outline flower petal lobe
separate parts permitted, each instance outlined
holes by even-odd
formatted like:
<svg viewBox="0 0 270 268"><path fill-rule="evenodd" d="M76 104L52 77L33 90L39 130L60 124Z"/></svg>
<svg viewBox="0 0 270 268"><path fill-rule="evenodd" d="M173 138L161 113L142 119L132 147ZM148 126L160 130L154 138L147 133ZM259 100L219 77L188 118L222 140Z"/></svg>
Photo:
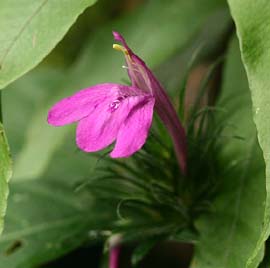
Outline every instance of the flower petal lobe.
<svg viewBox="0 0 270 268"><path fill-rule="evenodd" d="M61 126L72 123L78 121L87 116L100 104L107 101L111 98L113 98L116 92L115 88L121 87L121 85L109 83L100 84L81 90L75 94L69 97L63 99L54 105L49 111L47 120L49 124L56 126Z"/></svg>
<svg viewBox="0 0 270 268"><path fill-rule="evenodd" d="M137 97L134 101L133 107L130 111L128 115L123 123L120 128L116 139L117 139L114 149L111 153L110 156L114 158L124 157L128 157L137 151L141 149L145 142L147 138L152 121L155 99L150 95L146 96Z"/></svg>

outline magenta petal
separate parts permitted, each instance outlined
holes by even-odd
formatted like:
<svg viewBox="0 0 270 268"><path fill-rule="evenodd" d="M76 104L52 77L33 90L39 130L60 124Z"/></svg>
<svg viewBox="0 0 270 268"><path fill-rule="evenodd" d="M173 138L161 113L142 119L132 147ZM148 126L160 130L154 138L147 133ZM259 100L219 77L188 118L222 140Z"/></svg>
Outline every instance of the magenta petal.
<svg viewBox="0 0 270 268"><path fill-rule="evenodd" d="M113 34L115 41L118 41L122 43L125 48L129 51L131 51L122 35L117 32L113 31Z"/></svg>
<svg viewBox="0 0 270 268"><path fill-rule="evenodd" d="M101 105L96 109L89 115L81 120L80 121L77 127L76 136L76 141L79 148L87 152L93 152L98 151L103 149L109 145L114 141L116 137L121 124L126 116L126 115L120 112L119 113L120 109L114 112L110 112L109 108L109 104L105 105Z"/></svg>
<svg viewBox="0 0 270 268"><path fill-rule="evenodd" d="M110 103L105 103L96 108L91 114L81 120L80 121L77 128L76 139L77 144L79 148L87 152L91 152L98 151L103 149L112 143L116 138L118 134L120 128L123 123L128 116L131 111L138 105L145 96L130 96L123 100L122 100L117 109L112 111L110 107ZM126 92L128 92L128 89L132 90L134 89L126 87Z"/></svg>
<svg viewBox="0 0 270 268"><path fill-rule="evenodd" d="M63 99L57 103L49 110L48 117L48 123L55 126L60 126L72 123L77 121L87 116L99 105L105 101L109 99L113 98L119 88L124 87L124 86L116 84L108 83L104 83L106 84L101 84L93 86L89 88L82 90L71 96Z"/></svg>
<svg viewBox="0 0 270 268"><path fill-rule="evenodd" d="M136 101L137 103L129 113L118 132L117 139L114 149L111 153L110 156L114 158L123 157L128 157L137 151L141 149L145 142L147 138L148 134L152 121L154 104L156 102L152 96L144 96L142 97L137 97Z"/></svg>

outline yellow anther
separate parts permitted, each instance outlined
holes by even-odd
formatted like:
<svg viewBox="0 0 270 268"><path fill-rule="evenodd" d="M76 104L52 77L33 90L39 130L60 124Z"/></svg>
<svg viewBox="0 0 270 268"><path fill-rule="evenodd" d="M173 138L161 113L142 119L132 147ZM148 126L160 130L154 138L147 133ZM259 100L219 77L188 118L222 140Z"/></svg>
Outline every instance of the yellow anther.
<svg viewBox="0 0 270 268"><path fill-rule="evenodd" d="M127 55L129 55L128 50L124 47L118 44L113 44L113 49L120 51Z"/></svg>

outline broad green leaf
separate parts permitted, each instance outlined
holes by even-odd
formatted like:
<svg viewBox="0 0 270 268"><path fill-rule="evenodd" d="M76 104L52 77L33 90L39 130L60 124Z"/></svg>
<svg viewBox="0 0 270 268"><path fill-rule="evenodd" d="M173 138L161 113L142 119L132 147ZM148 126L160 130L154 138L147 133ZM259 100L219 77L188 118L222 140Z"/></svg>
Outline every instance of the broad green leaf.
<svg viewBox="0 0 270 268"><path fill-rule="evenodd" d="M112 49L113 39L112 34L112 30L116 30L123 34L132 48L152 67L156 66L173 54L176 50L184 46L193 36L208 16L220 8L224 7L224 1L201 0L199 8L196 1L173 0L168 3L160 0L149 1L142 7L132 14L129 14L99 29L94 33L86 44L83 52L78 61L66 74L64 81L55 88L55 93L48 103L36 111L29 125L27 132L26 141L19 155L15 164L15 176L17 177L30 179L39 177L45 170L50 158L61 143L68 131L70 127L54 128L46 124L46 117L49 107L62 98L72 94L80 89L88 87L97 83L110 82L126 83L127 79L126 70L121 67L124 62L123 55ZM45 152L44 157L35 158L40 152ZM29 168L34 160L35 159L35 169ZM69 139L74 139L71 135Z"/></svg>
<svg viewBox="0 0 270 268"><path fill-rule="evenodd" d="M266 268L270 267L270 246L269 242L270 242L269 240L267 240L265 246L264 258L259 267L260 268Z"/></svg>
<svg viewBox="0 0 270 268"><path fill-rule="evenodd" d="M35 148L40 146L41 139L38 139L36 132L29 132L28 128L31 124L32 119L40 109L48 100L55 90L65 77L64 70L50 67L45 67L41 68L38 68L18 80L10 86L10 90L3 91L3 110L4 118L6 118L6 131L10 141L10 145L14 160L14 173L13 178L15 181L17 177L30 173L34 176L38 176L41 169L44 171L46 170L39 164L48 161L52 155L47 153L51 146L60 147L60 140L56 139L57 135L57 129L51 132L50 145L46 146L44 145L39 152ZM46 118L46 114L44 114L39 117L39 132L42 132L43 129L47 127ZM24 152L21 158L21 151L28 142L32 144ZM59 144L54 143L55 139Z"/></svg>
<svg viewBox="0 0 270 268"><path fill-rule="evenodd" d="M0 234L2 233L3 229L4 222L4 218L6 213L7 201L9 189L8 188L8 182L11 177L12 171L11 166L12 166L9 148L2 124L0 122Z"/></svg>
<svg viewBox="0 0 270 268"><path fill-rule="evenodd" d="M6 220L6 228L0 240L0 268L31 268L58 257L81 245L85 241L90 240L89 231L98 227L99 223L96 217L97 213L93 207L93 201L82 194L76 194L73 189L75 188L56 180L29 181L22 183L15 183L11 184L11 192ZM103 216L100 210L98 216ZM108 217L108 213L102 217Z"/></svg>
<svg viewBox="0 0 270 268"><path fill-rule="evenodd" d="M74 145L65 139L62 146L54 156L43 177L36 181L31 180L21 181L13 181L10 186L11 192L9 199L6 220L6 227L0 240L0 268L32 268L61 256L78 247L84 243L95 238L95 234L94 230L103 228L104 223L109 224L115 215L115 211L112 210L108 211L104 210L100 203L98 207L86 191L76 191L77 186L86 180L91 179L93 168L93 162L87 155L77 151ZM107 224L105 230L108 230ZM94 237L89 235L93 233Z"/></svg>
<svg viewBox="0 0 270 268"><path fill-rule="evenodd" d="M14 181L10 184L11 193L9 199L7 212L5 229L0 240L0 268L36 268L39 264L44 263L59 257L80 246L84 243L96 238L96 230L102 229L105 223L104 229L106 230L110 227L107 226L115 215L115 211L112 209L108 211L103 208L102 204L97 204L85 190L76 191L78 185L91 178L93 169L93 161L85 154L78 152L72 143L65 139L62 145L54 155L43 177L36 180Z"/></svg>
<svg viewBox="0 0 270 268"><path fill-rule="evenodd" d="M243 62L246 70L253 103L253 116L257 129L259 142L262 149L264 158L266 165L266 182L267 196L265 214L264 228L256 249L250 260L251 262L251 267L253 267L253 259L262 249L264 242L268 237L270 233L270 149L270 93L270 75L269 77L270 63L270 4L268 0L247 0L243 1L239 0L228 0L232 15L235 21Z"/></svg>
<svg viewBox="0 0 270 268"><path fill-rule="evenodd" d="M10 184L11 193L8 204L8 208L6 218L6 227L0 241L0 268L31 268L54 259L82 245L82 243L94 238L89 236L89 234L97 234L93 231L102 228L102 226L110 223L115 215L115 210L104 210L101 204L96 204L87 191L76 191L78 185L91 178L93 169L93 161L85 154L78 152L73 144L66 139L53 157L43 177L38 180L14 181ZM106 226L105 231L110 227Z"/></svg>
<svg viewBox="0 0 270 268"><path fill-rule="evenodd" d="M37 65L55 46L63 37L70 27L85 8L94 4L97 0L34 0L23 0L19 2L15 0L2 0L0 3L0 23L1 27L0 36L0 90Z"/></svg>
<svg viewBox="0 0 270 268"><path fill-rule="evenodd" d="M22 148L27 128L30 122L30 120L39 108L47 102L50 96L58 86L59 82L65 77L64 70L57 67L50 67L41 65L41 66L30 72L10 85L8 90L2 91L3 118L5 119L5 130L9 140L10 148L13 156L13 160L17 161L18 154Z"/></svg>
<svg viewBox="0 0 270 268"><path fill-rule="evenodd" d="M265 167L261 150L257 141L256 128L253 122L252 117L251 99L247 81L244 69L241 63L240 55L237 43L235 39L229 50L224 75L224 82L221 94L217 104L221 108L226 111L221 112L216 111L216 119L225 126L221 139L225 139L221 156L221 160L224 166L224 174L218 195L213 204L213 209L212 213L203 217L198 223L201 236L200 240L196 247L196 253L193 267L204 268L243 268L247 266L248 260L254 249L262 231L263 218L264 214L264 204L266 196L265 189L265 175L264 171ZM263 252L262 250L256 261L257 266L262 257Z"/></svg>

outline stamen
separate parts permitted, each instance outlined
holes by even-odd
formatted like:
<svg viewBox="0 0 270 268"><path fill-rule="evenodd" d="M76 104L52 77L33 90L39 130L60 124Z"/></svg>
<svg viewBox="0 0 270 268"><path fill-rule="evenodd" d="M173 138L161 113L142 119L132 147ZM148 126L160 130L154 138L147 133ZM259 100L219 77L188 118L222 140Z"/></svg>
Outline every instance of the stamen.
<svg viewBox="0 0 270 268"><path fill-rule="evenodd" d="M122 66L123 69L131 70L135 72L140 73L140 71L136 69L136 66L132 67L134 66L131 67L123 65Z"/></svg>
<svg viewBox="0 0 270 268"><path fill-rule="evenodd" d="M113 44L113 49L123 52L125 55L129 55L128 50L124 47L118 44Z"/></svg>

